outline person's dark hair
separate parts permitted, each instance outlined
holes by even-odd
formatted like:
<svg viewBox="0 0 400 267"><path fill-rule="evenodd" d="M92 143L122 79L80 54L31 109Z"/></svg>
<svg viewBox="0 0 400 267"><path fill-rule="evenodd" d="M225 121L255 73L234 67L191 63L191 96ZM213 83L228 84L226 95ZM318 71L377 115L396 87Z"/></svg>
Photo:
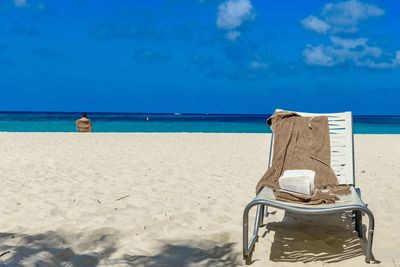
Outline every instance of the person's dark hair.
<svg viewBox="0 0 400 267"><path fill-rule="evenodd" d="M87 117L87 113L85 112L83 112L82 115L82 117L86 118Z"/></svg>

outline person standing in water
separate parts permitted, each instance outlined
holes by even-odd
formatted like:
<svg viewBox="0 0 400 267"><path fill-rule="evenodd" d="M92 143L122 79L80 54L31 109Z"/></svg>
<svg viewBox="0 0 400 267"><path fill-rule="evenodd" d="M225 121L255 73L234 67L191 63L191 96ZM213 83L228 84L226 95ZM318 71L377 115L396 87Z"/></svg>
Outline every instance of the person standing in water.
<svg viewBox="0 0 400 267"><path fill-rule="evenodd" d="M92 125L90 119L87 118L87 114L88 113L84 112L82 113L82 117L76 121L76 131L79 132L92 132Z"/></svg>

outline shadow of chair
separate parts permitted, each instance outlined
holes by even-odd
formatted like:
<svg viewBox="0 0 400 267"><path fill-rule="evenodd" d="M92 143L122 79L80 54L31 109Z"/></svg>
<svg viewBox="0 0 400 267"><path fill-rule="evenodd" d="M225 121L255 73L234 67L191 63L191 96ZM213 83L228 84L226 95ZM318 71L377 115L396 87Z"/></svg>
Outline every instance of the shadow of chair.
<svg viewBox="0 0 400 267"><path fill-rule="evenodd" d="M271 246L270 260L274 262L301 262L306 263L314 261L321 261L327 263L333 263L361 256L364 256L363 242L357 237L352 220L352 212L347 212L340 214L334 214L322 216L308 216L290 213L286 212L283 221L278 223L272 222L267 224L266 229L275 232L274 240Z"/></svg>

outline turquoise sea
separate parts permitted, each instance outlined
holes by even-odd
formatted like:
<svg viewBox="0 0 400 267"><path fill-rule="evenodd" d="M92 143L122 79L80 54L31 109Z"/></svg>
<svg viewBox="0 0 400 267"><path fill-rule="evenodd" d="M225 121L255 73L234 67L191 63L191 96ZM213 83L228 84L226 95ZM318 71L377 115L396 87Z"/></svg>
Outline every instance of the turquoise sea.
<svg viewBox="0 0 400 267"><path fill-rule="evenodd" d="M89 117L92 121L94 132L196 132L219 133L267 133L271 131L266 124L266 119L269 115L212 114L149 114L127 113L90 113ZM75 120L80 117L80 113L42 112L0 112L0 132L75 132ZM360 116L354 115L354 132L362 134L400 134L400 116Z"/></svg>

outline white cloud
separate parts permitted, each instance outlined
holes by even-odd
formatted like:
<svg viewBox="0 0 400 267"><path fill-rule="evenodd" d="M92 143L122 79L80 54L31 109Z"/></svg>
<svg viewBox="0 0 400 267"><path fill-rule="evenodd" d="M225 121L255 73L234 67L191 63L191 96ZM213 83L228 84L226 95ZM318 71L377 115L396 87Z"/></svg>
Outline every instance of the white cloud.
<svg viewBox="0 0 400 267"><path fill-rule="evenodd" d="M264 69L269 67L271 65L268 63L257 60L255 60L250 63L250 67L254 69Z"/></svg>
<svg viewBox="0 0 400 267"><path fill-rule="evenodd" d="M368 38L343 38L336 36L330 36L330 44L307 45L303 52L303 57L307 64L330 67L342 64L351 64L357 66L369 68L395 68L400 67L400 50L393 57L393 53L385 53L382 48L368 45ZM373 17L379 17L385 14L384 10L374 5L364 3L358 0L349 0L337 3L329 3L325 5L319 17L311 15L301 21L304 28L320 34L337 34L341 32L352 33L358 31L358 23L363 20Z"/></svg>
<svg viewBox="0 0 400 267"><path fill-rule="evenodd" d="M25 0L14 0L15 5L18 7L22 7L27 6L27 1Z"/></svg>
<svg viewBox="0 0 400 267"><path fill-rule="evenodd" d="M368 56L376 58L381 58L383 55L383 50L381 48L374 46L365 46L363 50L361 55L366 57Z"/></svg>
<svg viewBox="0 0 400 267"><path fill-rule="evenodd" d="M241 34L239 31L229 31L229 32L225 34L225 37L229 40L234 42L238 38L242 35Z"/></svg>
<svg viewBox="0 0 400 267"><path fill-rule="evenodd" d="M269 68L271 65L271 60L267 58L264 56L258 54L254 54L252 59L250 62L249 67L254 70L263 70Z"/></svg>
<svg viewBox="0 0 400 267"><path fill-rule="evenodd" d="M357 62L357 66L370 68L379 69L385 69L392 68L394 67L392 63L388 62L375 62L369 59L368 60L361 62Z"/></svg>
<svg viewBox="0 0 400 267"><path fill-rule="evenodd" d="M395 56L390 59L390 55L384 53L381 48L374 46L368 46L366 38L346 39L335 37L331 37L331 45L319 45L317 46L307 45L303 53L304 58L307 64L330 67L346 63L353 64L357 66L371 68L378 68L383 69L400 67L400 51L397 51Z"/></svg>
<svg viewBox="0 0 400 267"><path fill-rule="evenodd" d="M256 55L254 60L250 62L250 67L253 69L264 69L268 68L271 64L272 63L267 62L260 57Z"/></svg>
<svg viewBox="0 0 400 267"><path fill-rule="evenodd" d="M372 17L376 17L383 16L385 12L384 10L374 5L370 4L363 3L357 0L348 0L350 1L341 2L334 4L326 4L321 14L324 18L327 23L337 27L343 31L356 31L358 22Z"/></svg>
<svg viewBox="0 0 400 267"><path fill-rule="evenodd" d="M385 11L379 7L371 4L367 4L357 0L351 0L333 4L332 2L325 5L319 17L311 15L302 20L302 24L305 28L321 34L345 32L350 33L358 31L358 24L360 21L368 19L372 17L379 17L384 15Z"/></svg>
<svg viewBox="0 0 400 267"><path fill-rule="evenodd" d="M395 60L395 64L400 65L400 51L397 51L396 54Z"/></svg>
<svg viewBox="0 0 400 267"><path fill-rule="evenodd" d="M228 0L219 5L218 9L217 18L216 24L219 29L231 30L235 29L241 25L244 21L253 19L255 16L253 12L253 8L252 4L250 0Z"/></svg>
<svg viewBox="0 0 400 267"><path fill-rule="evenodd" d="M327 53L326 49L324 46L320 46L314 47L311 45L307 45L307 46L303 52L303 56L305 57L305 61L310 65L331 66L332 66L336 65L335 61L333 57Z"/></svg>
<svg viewBox="0 0 400 267"><path fill-rule="evenodd" d="M391 69L395 68L400 67L400 51L397 51L395 57L390 61L386 61L376 62L370 59L364 60L366 61L361 61L357 62L358 67L359 66L371 68L380 69Z"/></svg>
<svg viewBox="0 0 400 267"><path fill-rule="evenodd" d="M324 21L312 15L310 15L310 16L302 20L301 22L304 27L304 28L315 31L316 32L322 34L326 34L330 28L330 26Z"/></svg>
<svg viewBox="0 0 400 267"><path fill-rule="evenodd" d="M341 38L334 36L331 37L331 42L336 45L349 49L355 48L359 46L365 46L368 40L367 38L363 38L347 39Z"/></svg>

